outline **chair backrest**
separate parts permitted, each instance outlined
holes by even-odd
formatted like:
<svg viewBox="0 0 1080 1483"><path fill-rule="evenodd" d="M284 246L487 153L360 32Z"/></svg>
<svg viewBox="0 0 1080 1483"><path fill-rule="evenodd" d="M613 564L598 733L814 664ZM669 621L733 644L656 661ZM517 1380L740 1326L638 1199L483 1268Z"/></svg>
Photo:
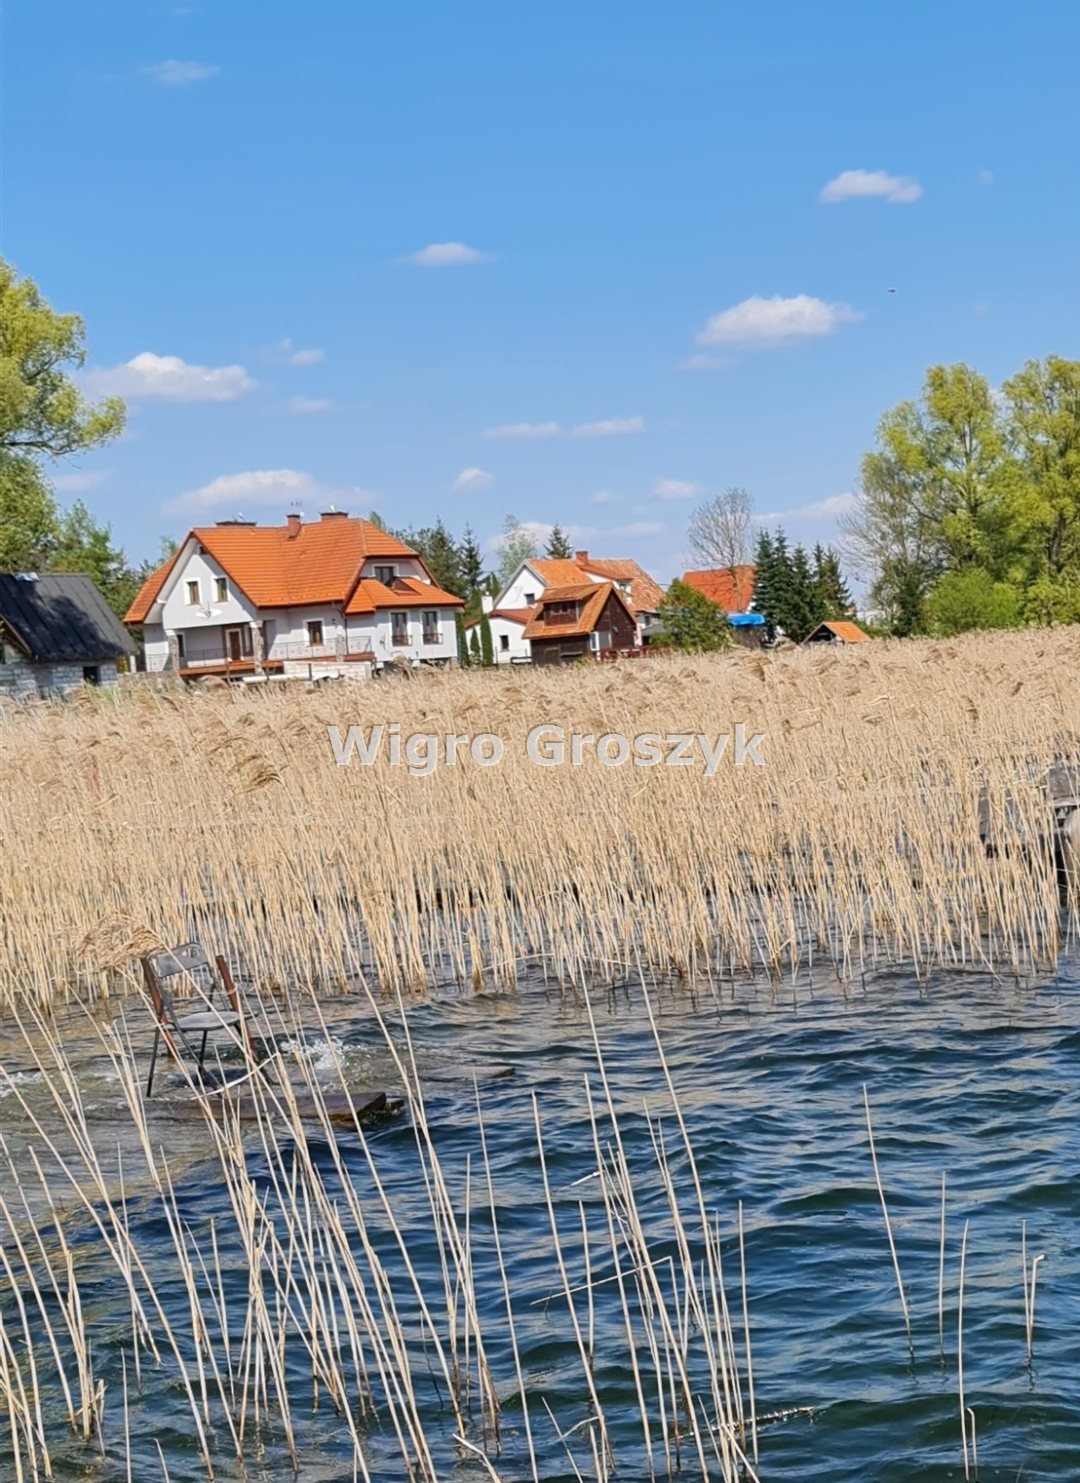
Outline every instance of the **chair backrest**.
<svg viewBox="0 0 1080 1483"><path fill-rule="evenodd" d="M207 1003L212 1002L218 983L218 976L201 945L196 942L190 942L171 949L146 955L142 960L146 985L159 1017L173 1012L172 1001L176 986L171 981L183 976L190 982L198 998Z"/></svg>

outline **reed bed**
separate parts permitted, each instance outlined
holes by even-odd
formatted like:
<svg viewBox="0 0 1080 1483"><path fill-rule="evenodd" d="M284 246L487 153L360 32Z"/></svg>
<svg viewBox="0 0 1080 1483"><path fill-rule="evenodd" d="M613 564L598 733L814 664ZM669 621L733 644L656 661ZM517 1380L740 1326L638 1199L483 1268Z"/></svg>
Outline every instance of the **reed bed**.
<svg viewBox="0 0 1080 1483"><path fill-rule="evenodd" d="M825 961L844 977L900 961L922 975L963 964L1021 976L1051 963L1080 920L1075 880L1063 912L1043 783L1054 760L1080 761L1080 628L761 655L736 654L551 670L426 673L412 680L321 688L201 686L191 691L140 688L0 711L0 808L2 812L0 1005L112 994L133 982L129 962L142 949L198 937L243 965L261 988L303 983L325 993L365 981L408 994L433 983L512 983L526 965L565 982L616 981L636 963L661 976L779 975ZM537 766L525 756L525 735L541 722L596 736L726 732L737 722L764 735L763 766L734 766L732 747L712 778L696 767ZM496 733L506 749L498 767L463 761L420 778L390 764L386 745L376 766L335 766L326 727L397 723L401 733ZM979 788L989 800L997 849L989 856L979 835Z"/></svg>
<svg viewBox="0 0 1080 1483"><path fill-rule="evenodd" d="M548 1236L503 1233L509 1201L521 1199L520 1170L513 1168L514 1195L501 1194L480 1097L464 1163L446 1164L429 1125L403 1012L392 1030L372 1000L399 1070L415 1140L415 1172L392 1183L376 1138L331 1124L319 1080L306 1078L315 1121L301 1121L296 1086L273 1059L244 1082L256 1116L242 1128L230 1093L185 1087L205 1117L208 1157L195 1189L176 1186L160 1122L144 1102L125 1015L98 1030L141 1152L138 1171L117 1160L87 1113L62 1043L43 1018L19 1018L22 1050L41 1074L33 1099L0 1067L0 1078L21 1111L29 1152L0 1137L0 1227L4 1235L0 1298L0 1458L8 1444L16 1483L50 1479L60 1458L65 1470L99 1465L105 1476L159 1476L153 1445L181 1431L200 1477L244 1476L245 1462L300 1473L320 1447L317 1418L325 1413L338 1457L348 1450L354 1479L533 1478L689 1477L755 1480L759 1444L750 1334L753 1299L743 1249L741 1212L709 1208L656 1026L657 1075L642 1111L649 1137L632 1152L622 1132L628 1109L613 1097L595 1024L596 1072L583 1082L591 1151L582 1179L555 1177L542 1107L533 1096L535 1206L546 1213ZM265 1042L296 1032L270 1005L258 1028ZM94 1287L109 1293L105 1311L86 1297L87 1232L94 1255Z"/></svg>

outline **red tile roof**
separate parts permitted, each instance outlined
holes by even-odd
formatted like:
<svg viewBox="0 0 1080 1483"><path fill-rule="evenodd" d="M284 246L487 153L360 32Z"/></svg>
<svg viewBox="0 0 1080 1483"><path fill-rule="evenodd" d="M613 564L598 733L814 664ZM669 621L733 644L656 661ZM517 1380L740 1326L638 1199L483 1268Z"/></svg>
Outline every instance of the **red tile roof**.
<svg viewBox="0 0 1080 1483"><path fill-rule="evenodd" d="M546 588L570 586L581 583L584 574L579 564L572 559L550 558L529 558L527 564L542 580Z"/></svg>
<svg viewBox="0 0 1080 1483"><path fill-rule="evenodd" d="M535 609L527 606L520 608L496 608L486 615L490 618L498 618L522 625L527 624ZM468 619L465 624L466 628L470 628L481 622L480 616Z"/></svg>
<svg viewBox="0 0 1080 1483"><path fill-rule="evenodd" d="M734 569L724 568L684 571L681 580L702 593L729 613L747 611L752 598L755 574L755 567L751 565L740 565Z"/></svg>
<svg viewBox="0 0 1080 1483"><path fill-rule="evenodd" d="M348 613L370 612L382 606L460 605L461 599L415 579L403 579L400 590L391 591L370 580L356 582L365 560L377 557L417 557L417 553L399 539L361 518L334 512L307 524L291 516L283 525L267 526L238 523L193 528L178 549L177 556L189 539L199 543L256 607L288 607L317 603L348 604ZM174 554L144 582L124 618L127 623L144 622L177 558Z"/></svg>

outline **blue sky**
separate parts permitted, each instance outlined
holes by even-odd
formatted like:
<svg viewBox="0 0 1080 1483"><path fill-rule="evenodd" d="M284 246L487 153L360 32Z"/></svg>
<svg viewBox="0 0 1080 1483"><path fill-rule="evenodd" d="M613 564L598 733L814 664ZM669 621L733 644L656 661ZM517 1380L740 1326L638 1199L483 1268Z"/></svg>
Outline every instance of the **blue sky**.
<svg viewBox="0 0 1080 1483"><path fill-rule="evenodd" d="M1076 173L1080 7L1057 4L648 4L362 3L231 0L6 0L1 251L55 303L87 318L90 387L124 391L132 412L124 440L58 471L61 498L79 493L137 559L155 553L160 535L237 513L278 521L294 499L311 515L325 502L406 525L435 519L492 537L506 515L569 527L595 555L635 555L665 580L684 564L686 521L698 496L738 483L801 540L828 539L881 411L917 390L927 364L966 358L998 381L1031 356L1077 353L1080 204Z"/></svg>

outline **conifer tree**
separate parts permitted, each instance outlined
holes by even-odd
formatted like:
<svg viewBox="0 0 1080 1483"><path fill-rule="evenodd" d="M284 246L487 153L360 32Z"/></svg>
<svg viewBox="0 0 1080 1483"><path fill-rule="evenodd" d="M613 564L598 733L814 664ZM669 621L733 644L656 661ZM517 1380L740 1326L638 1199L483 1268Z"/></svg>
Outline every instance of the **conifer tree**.
<svg viewBox="0 0 1080 1483"><path fill-rule="evenodd" d="M487 668L494 664L494 656L492 632L489 617L485 613L481 618L479 623L480 635L481 663Z"/></svg>
<svg viewBox="0 0 1080 1483"><path fill-rule="evenodd" d="M545 555L551 559L571 559L574 553L568 538L560 525L555 523L548 538Z"/></svg>

